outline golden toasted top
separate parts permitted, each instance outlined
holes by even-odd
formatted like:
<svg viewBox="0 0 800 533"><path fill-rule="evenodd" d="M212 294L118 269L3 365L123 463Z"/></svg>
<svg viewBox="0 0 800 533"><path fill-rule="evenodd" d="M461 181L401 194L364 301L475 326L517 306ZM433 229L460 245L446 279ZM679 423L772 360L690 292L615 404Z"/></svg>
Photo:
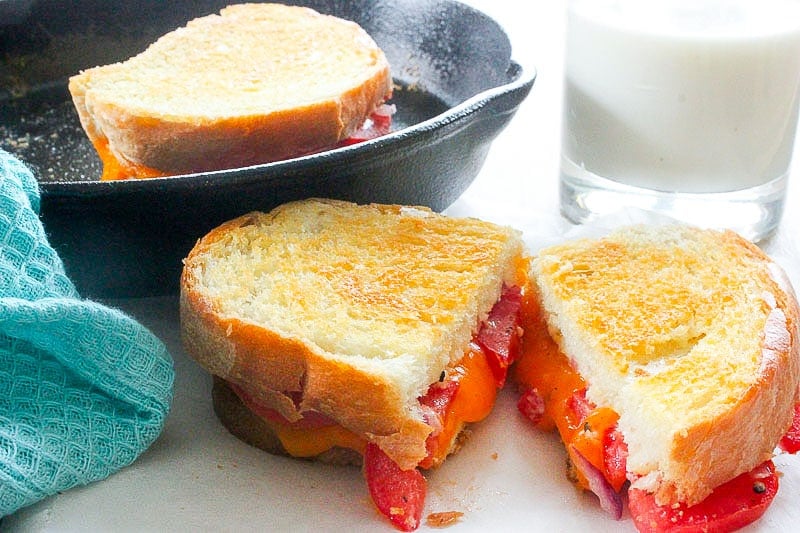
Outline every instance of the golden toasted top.
<svg viewBox="0 0 800 533"><path fill-rule="evenodd" d="M188 258L185 267L195 279L194 286L211 300L217 313L254 323L287 337L306 339L331 355L389 361L405 366L404 372L425 374L447 365L449 356L460 356L479 323L497 299L503 281L513 281L515 261L523 251L517 231L474 219L455 219L433 213L426 208L355 204L331 201L307 201L288 204L268 214L254 213L223 226L203 239Z"/></svg>
<svg viewBox="0 0 800 533"><path fill-rule="evenodd" d="M190 21L187 25L163 36L140 54L120 63L89 69L79 75L93 99L166 118L170 117L197 116L209 119L264 113L269 110L291 109L337 98L342 94L355 90L382 72L388 88L391 82L386 58L371 37L356 23L321 14L307 8L277 4L237 4L223 9L219 15L211 15Z"/></svg>
<svg viewBox="0 0 800 533"><path fill-rule="evenodd" d="M729 328L736 327L736 335L757 345L769 307L763 296L765 287L773 286L761 252L730 237L721 240L717 234L682 227L678 232L646 230L641 228L599 240L564 244L542 251L536 262L543 280L568 310L580 329L593 337L599 347L621 374L635 368L639 376L647 371L648 365L681 358L711 336L734 333ZM758 315L763 320L751 320Z"/></svg>

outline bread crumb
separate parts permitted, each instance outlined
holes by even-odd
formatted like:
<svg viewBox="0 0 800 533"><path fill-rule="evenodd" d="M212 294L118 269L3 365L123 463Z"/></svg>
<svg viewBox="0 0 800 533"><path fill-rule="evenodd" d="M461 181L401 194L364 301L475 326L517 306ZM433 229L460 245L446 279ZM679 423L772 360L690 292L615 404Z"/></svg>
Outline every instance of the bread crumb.
<svg viewBox="0 0 800 533"><path fill-rule="evenodd" d="M458 511L447 511L443 512L432 513L427 516L426 521L427 525L431 527L447 527L459 521L459 520L463 515L463 513Z"/></svg>

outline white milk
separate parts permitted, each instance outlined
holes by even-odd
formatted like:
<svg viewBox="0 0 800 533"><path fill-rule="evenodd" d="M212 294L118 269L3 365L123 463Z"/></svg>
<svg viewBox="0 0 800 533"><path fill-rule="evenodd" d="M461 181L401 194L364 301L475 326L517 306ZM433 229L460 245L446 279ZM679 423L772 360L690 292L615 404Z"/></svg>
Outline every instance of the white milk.
<svg viewBox="0 0 800 533"><path fill-rule="evenodd" d="M563 158L568 165L617 182L655 190L694 193L733 191L754 187L786 176L789 167L796 128L800 79L800 0L665 0L572 0L569 9L566 47Z"/></svg>

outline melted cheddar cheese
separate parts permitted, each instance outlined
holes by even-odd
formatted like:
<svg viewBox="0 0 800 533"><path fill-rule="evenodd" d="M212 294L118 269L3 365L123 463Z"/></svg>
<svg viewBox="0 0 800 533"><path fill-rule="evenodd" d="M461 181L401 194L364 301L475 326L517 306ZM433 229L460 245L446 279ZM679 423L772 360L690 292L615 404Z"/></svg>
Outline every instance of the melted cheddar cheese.
<svg viewBox="0 0 800 533"><path fill-rule="evenodd" d="M103 171L100 179L104 181L121 180L135 178L142 178L161 177L167 174L149 167L132 163L124 163L117 158L110 150L106 139L97 140L93 143L95 148L102 163Z"/></svg>
<svg viewBox="0 0 800 533"><path fill-rule="evenodd" d="M459 385L458 389L448 407L442 422L442 430L436 435L428 438L435 439L435 443L429 443L428 449L435 451L418 464L422 468L431 468L439 465L452 450L452 445L466 423L478 422L489 415L495 402L497 394L497 386L491 369L483 351L473 345L452 371L456 375Z"/></svg>
<svg viewBox="0 0 800 533"><path fill-rule="evenodd" d="M289 425L273 422L269 422L287 453L295 457L303 458L314 457L334 447L340 447L352 449L363 455L366 444L366 440L352 432L337 424L313 428L294 428Z"/></svg>
<svg viewBox="0 0 800 533"><path fill-rule="evenodd" d="M523 326L525 330L521 352L513 370L513 380L524 388L536 389L544 401L544 414L537 426L544 430L557 430L570 455L576 450L602 472L606 471L603 442L605 433L615 426L619 417L615 411L607 407L596 407L587 403L581 408L576 405L576 399L586 387L586 382L573 368L548 331L539 306L532 301L533 295L527 294L528 301L523 304ZM580 471L572 471L570 476L577 486L589 490L588 481ZM619 490L620 483L614 482L614 489Z"/></svg>
<svg viewBox="0 0 800 533"><path fill-rule="evenodd" d="M472 344L470 349L460 361L450 371L454 379L459 382L458 389L443 416L441 432L430 438L435 439L435 443L429 443L429 449L434 451L418 465L423 468L431 468L441 463L452 450L451 444L466 423L476 422L488 416L495 402L497 391L494 375L483 351ZM363 455L367 440L338 424L325 425L313 427L299 427L262 417L275 433L288 454L301 458L314 457L334 447L340 447L352 449ZM252 400L242 397L243 401L246 405Z"/></svg>

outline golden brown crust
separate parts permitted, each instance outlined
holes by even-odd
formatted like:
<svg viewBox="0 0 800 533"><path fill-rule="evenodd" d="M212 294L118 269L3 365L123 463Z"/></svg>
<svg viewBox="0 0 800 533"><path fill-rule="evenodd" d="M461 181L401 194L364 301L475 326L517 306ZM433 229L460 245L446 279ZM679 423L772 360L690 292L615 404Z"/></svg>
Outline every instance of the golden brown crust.
<svg viewBox="0 0 800 533"><path fill-rule="evenodd" d="M425 422L418 400L446 366L460 358L478 326L498 299L503 283L516 283L523 249L518 232L480 221L442 217L425 208L376 205L359 206L345 202L315 199L284 205L267 214L254 212L219 226L199 241L184 261L180 300L182 336L186 351L211 373L237 385L264 406L276 410L289 421L297 421L307 409L320 412L356 434L378 444L402 469L414 468L427 454L425 440L433 429Z"/></svg>
<svg viewBox="0 0 800 533"><path fill-rule="evenodd" d="M368 35L354 23L318 14L310 9L276 4L241 4L222 9L221 14L202 17L162 37L143 53L125 62L88 69L70 78L69 88L81 122L90 140L102 155L106 147L123 165L142 166L169 174L225 169L273 161L325 149L350 136L374 109L391 95L392 82L386 57ZM200 56L183 63L179 61L190 53ZM322 57L321 61L313 62L310 57Z"/></svg>
<svg viewBox="0 0 800 533"><path fill-rule="evenodd" d="M790 288L777 282L773 274L779 267L753 244L729 231L723 238L760 262L763 268L758 274L765 293L766 316L762 318L759 339L760 353L754 354L759 366L752 382L727 412L718 413L712 418L701 420L678 435L670 451L672 460L666 482L662 481L656 494L657 500L663 503L677 500L695 503L701 501L716 487L741 473L749 471L773 456L777 443L791 425L800 377L800 344L798 340L798 303Z"/></svg>
<svg viewBox="0 0 800 533"><path fill-rule="evenodd" d="M673 226L625 228L603 239L570 242L543 250L533 263L552 335L589 383L588 396L596 403L609 406L621 413L619 424L629 448L628 469L637 479L634 485L655 492L658 503L701 502L715 487L771 457L777 442L789 426L800 380L797 300L779 268L757 247L734 233Z"/></svg>

